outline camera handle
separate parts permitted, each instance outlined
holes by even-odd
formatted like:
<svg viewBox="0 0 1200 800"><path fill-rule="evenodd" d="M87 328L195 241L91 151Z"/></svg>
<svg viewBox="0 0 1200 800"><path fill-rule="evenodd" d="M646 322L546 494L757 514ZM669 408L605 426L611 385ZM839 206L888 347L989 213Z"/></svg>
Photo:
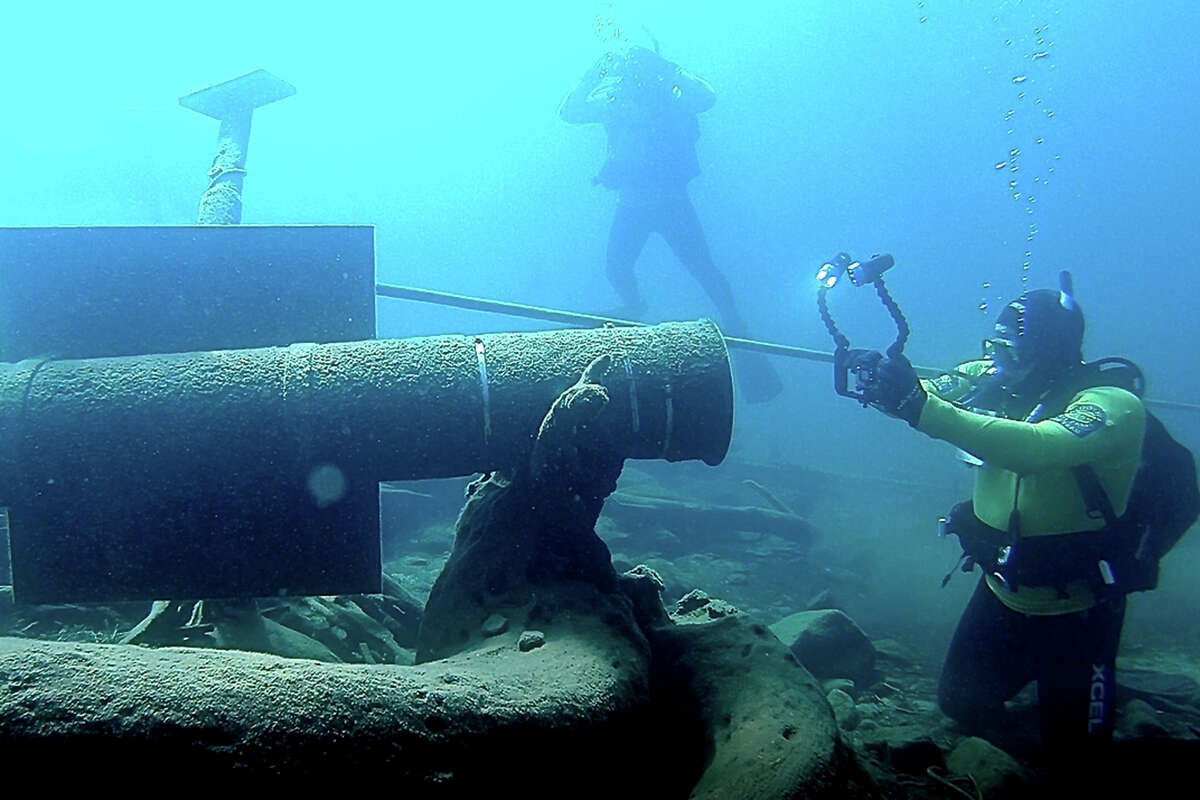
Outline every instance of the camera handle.
<svg viewBox="0 0 1200 800"><path fill-rule="evenodd" d="M882 303L897 327L897 337L886 350L886 355L891 358L901 355L910 332L907 321L898 305L888 290L882 278L883 273L894 265L894 258L888 254L875 255L868 262L856 262L847 253L839 253L835 258L825 263L818 272L817 278L820 283L817 300L820 317L835 344L834 359L834 387L837 394L854 399L866 405L869 389L874 384L874 367L878 360L863 358L863 351L852 351L848 338L838 328L828 307L827 293L844 273L854 286L873 285ZM849 372L855 372L857 388L849 389Z"/></svg>

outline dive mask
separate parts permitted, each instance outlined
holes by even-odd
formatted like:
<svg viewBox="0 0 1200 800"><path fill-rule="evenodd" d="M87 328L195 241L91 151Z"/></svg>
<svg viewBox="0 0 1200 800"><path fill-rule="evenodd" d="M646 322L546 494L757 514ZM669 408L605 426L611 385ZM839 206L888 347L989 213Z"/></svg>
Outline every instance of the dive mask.
<svg viewBox="0 0 1200 800"><path fill-rule="evenodd" d="M983 339L982 348L984 357L994 363L1001 373L1011 374L1020 370L1020 361L1016 347L1012 341L1004 338L996 337Z"/></svg>

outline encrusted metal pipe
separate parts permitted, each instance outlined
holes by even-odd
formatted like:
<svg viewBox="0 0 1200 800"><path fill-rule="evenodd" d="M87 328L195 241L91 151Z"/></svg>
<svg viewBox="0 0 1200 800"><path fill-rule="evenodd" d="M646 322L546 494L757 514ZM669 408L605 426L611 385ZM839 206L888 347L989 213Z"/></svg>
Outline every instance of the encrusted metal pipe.
<svg viewBox="0 0 1200 800"><path fill-rule="evenodd" d="M619 454L637 459L722 461L732 430L732 385L727 349L716 324L700 321L642 327L418 338L66 361L34 360L0 365L0 504L9 507L16 592L22 602L42 602L36 590L21 598L21 575L30 576L28 587L53 582L55 602L67 600L59 591L98 575L119 575L122 587L174 569L172 596L215 596L210 583L188 588L189 575L225 571L227 594L261 594L261 563L280 560L279 550L321 565L334 585L347 568L378 575L378 481L465 475L513 466L528 458L539 424L553 400L599 355L612 357L604 382L611 400L598 423ZM353 536L376 545L367 562L347 566L342 543ZM341 592L319 581L297 585L280 578L282 592L314 594Z"/></svg>

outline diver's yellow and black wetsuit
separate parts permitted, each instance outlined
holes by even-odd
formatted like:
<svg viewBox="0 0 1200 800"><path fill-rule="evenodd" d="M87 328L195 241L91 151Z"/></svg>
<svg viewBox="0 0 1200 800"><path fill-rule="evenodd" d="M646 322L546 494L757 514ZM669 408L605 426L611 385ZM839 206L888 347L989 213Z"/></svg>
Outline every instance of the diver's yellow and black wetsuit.
<svg viewBox="0 0 1200 800"><path fill-rule="evenodd" d="M1094 737L1109 738L1113 720L1114 664L1124 610L1123 597L1096 596L1098 581L1080 578L1079 564L1055 585L1017 585L1014 592L998 575L985 575L959 622L941 677L938 700L944 712L958 720L983 722L1032 679L1038 681L1044 748L1052 759L1055 750L1074 749ZM1021 541L1099 530L1106 523L1090 515L1072 468L1087 464L1093 469L1117 516L1124 513L1140 460L1146 417L1141 400L1131 392L1110 385L1081 389L1040 421L1004 418L955 405L992 363L981 361L960 365L959 374L922 382L929 394L915 427L930 436L951 443L979 461L972 495L975 518L996 530L1007 531L1015 508ZM1032 552L1061 552L1035 547Z"/></svg>

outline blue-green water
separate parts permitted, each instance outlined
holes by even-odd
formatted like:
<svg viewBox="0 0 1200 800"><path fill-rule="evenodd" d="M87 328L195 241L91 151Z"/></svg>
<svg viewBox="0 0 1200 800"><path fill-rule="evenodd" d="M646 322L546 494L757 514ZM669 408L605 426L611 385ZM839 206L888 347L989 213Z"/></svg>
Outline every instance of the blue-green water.
<svg viewBox="0 0 1200 800"><path fill-rule="evenodd" d="M178 106L178 96L261 66L298 86L297 96L259 110L254 118L246 184L245 223L372 223L380 281L591 312L616 304L602 267L614 196L590 182L603 159L603 130L563 124L554 110L583 69L601 53L657 38L664 55L710 81L717 104L700 117L700 176L689 186L713 252L757 338L821 348L831 346L816 314L812 273L832 253L889 251L898 259L888 282L912 323L911 358L921 364L948 364L974 354L998 305L1025 286L1051 286L1059 269L1070 269L1089 322L1086 356L1125 355L1147 369L1152 399L1196 403L1194 254L1200 251L1195 136L1200 110L1199 20L1191 2L1133 4L1104 0L855 3L767 1L743 4L679 2L372 4L254 4L222 19L203 6L180 12L152 3L6 11L0 143L6 158L0 225L193 223L216 133L213 121ZM770 404L739 408L733 458L920 482L940 496L966 484L948 449L832 394L827 365L779 360L787 390ZM872 503L870 494L843 516L847 536L868 537L882 561L899 565L878 587L881 608L910 584L934 585L946 566L911 554L927 501ZM660 241L650 241L637 272L654 320L711 315L712 304ZM537 328L539 323L380 299L377 333L392 336ZM1166 606L1190 615L1200 602L1186 585L1197 544L1186 540L1168 567L1168 586L1144 604L1146 627L1170 629ZM832 301L855 345L882 346L892 335L886 317L870 295L843 290ZM1200 447L1200 413L1170 407L1160 413L1187 444ZM927 603L952 618L959 601L934 595Z"/></svg>

